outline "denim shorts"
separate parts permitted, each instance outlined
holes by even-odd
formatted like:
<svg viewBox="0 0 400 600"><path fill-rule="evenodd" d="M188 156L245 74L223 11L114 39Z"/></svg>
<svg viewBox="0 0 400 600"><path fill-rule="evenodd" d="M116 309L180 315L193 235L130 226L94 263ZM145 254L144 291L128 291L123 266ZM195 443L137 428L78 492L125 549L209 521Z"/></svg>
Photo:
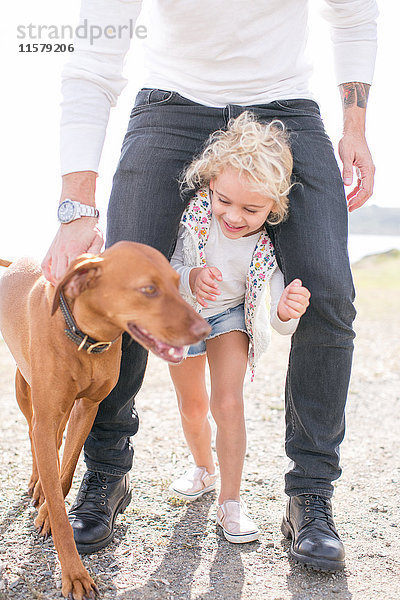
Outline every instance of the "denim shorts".
<svg viewBox="0 0 400 600"><path fill-rule="evenodd" d="M208 337L200 342L189 347L188 356L195 356L204 355L206 352L206 341L213 338L232 331L240 331L247 334L244 312L244 305L243 303L232 308L229 308L223 312L204 319L209 323L212 328Z"/></svg>

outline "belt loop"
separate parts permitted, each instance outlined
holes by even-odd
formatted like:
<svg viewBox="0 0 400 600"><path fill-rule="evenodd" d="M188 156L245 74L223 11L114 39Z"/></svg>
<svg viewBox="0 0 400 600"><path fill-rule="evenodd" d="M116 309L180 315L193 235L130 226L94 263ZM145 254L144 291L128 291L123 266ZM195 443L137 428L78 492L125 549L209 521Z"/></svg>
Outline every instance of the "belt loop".
<svg viewBox="0 0 400 600"><path fill-rule="evenodd" d="M225 106L224 111L224 117L225 125L227 126L229 121L231 118L231 105L229 104Z"/></svg>

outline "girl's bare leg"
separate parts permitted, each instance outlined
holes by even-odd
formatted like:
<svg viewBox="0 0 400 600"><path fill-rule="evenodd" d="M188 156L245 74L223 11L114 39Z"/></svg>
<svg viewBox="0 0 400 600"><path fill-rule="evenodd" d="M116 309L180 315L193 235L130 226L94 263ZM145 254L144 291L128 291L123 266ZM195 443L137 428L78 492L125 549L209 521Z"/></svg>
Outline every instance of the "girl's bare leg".
<svg viewBox="0 0 400 600"><path fill-rule="evenodd" d="M186 358L180 365L169 365L170 373L176 392L183 430L186 440L197 466L205 467L210 474L214 473L215 467L211 450L211 427L208 419L209 401L205 383L205 371L206 355Z"/></svg>
<svg viewBox="0 0 400 600"><path fill-rule="evenodd" d="M239 331L233 331L206 341L207 353L211 377L211 410L217 426L216 446L221 478L221 486L219 500L220 505L226 500L239 500L241 479L246 446L246 434L243 401L243 384L246 371L248 350L248 335Z"/></svg>

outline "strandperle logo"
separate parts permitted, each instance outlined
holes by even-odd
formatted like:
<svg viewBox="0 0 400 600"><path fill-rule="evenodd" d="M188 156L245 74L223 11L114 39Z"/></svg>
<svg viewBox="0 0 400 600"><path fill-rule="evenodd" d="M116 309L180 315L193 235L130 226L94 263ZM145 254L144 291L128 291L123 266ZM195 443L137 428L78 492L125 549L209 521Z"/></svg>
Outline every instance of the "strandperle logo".
<svg viewBox="0 0 400 600"><path fill-rule="evenodd" d="M39 24L17 25L17 38L27 40L40 40L45 39L65 41L67 39L88 39L91 46L97 40L102 38L111 39L133 38L144 39L147 37L147 28L143 25L139 25L135 26L135 21L130 19L128 24L120 25L111 24L104 26L89 23L85 18L82 23L75 27L68 25L51 25Z"/></svg>

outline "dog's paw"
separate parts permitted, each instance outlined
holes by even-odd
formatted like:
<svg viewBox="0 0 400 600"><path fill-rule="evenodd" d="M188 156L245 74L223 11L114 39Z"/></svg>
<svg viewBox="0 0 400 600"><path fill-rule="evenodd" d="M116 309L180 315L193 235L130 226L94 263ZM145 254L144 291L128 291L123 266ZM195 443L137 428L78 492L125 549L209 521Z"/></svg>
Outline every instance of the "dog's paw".
<svg viewBox="0 0 400 600"><path fill-rule="evenodd" d="M45 502L45 498L40 480L38 480L35 485L32 494L32 505L39 509L44 503Z"/></svg>
<svg viewBox="0 0 400 600"><path fill-rule="evenodd" d="M62 573L62 593L64 597L68 598L68 600L95 600L99 594L99 590L87 571L82 565L80 571L69 575Z"/></svg>
<svg viewBox="0 0 400 600"><path fill-rule="evenodd" d="M38 473L36 472L37 473L32 472L32 474L28 483L28 495L32 497L33 497L34 491L39 479Z"/></svg>
<svg viewBox="0 0 400 600"><path fill-rule="evenodd" d="M51 530L49 517L47 507L45 503L40 507L37 517L34 521L34 525L36 528L40 536L44 537L46 540L51 534Z"/></svg>

